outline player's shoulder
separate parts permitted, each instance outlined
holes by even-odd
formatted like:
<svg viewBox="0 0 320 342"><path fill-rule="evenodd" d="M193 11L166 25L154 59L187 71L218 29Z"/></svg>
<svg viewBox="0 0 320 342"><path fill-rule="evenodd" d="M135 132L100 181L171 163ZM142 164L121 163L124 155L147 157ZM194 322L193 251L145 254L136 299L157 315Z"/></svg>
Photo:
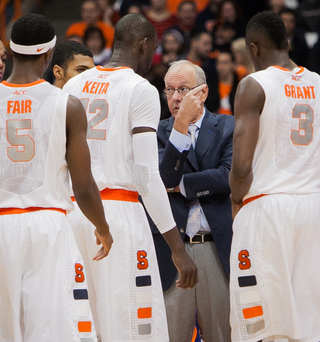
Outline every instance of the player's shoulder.
<svg viewBox="0 0 320 342"><path fill-rule="evenodd" d="M158 92L157 88L153 85L146 79L134 72L136 81L135 88L135 92L140 93L138 92L147 93L151 96L152 94L153 96L156 95L158 96Z"/></svg>

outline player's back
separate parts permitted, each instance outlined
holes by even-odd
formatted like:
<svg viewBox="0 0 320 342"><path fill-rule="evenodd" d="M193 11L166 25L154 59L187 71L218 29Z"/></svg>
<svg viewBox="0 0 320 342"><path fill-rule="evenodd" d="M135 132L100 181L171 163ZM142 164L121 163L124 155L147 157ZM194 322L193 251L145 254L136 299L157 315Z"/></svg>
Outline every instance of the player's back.
<svg viewBox="0 0 320 342"><path fill-rule="evenodd" d="M141 118L144 126L152 127L156 130L159 117L159 107L157 91L149 82L134 72L131 68L125 67L112 69L97 67L85 72L73 78L64 86L64 90L80 99L86 111L88 122L87 141L90 149L92 170L94 178L100 190L107 188L116 188L136 191L133 173L134 160L132 142L132 130ZM151 120L148 113L151 113Z"/></svg>
<svg viewBox="0 0 320 342"><path fill-rule="evenodd" d="M0 207L11 208L50 207L68 210L73 208L69 195L68 169L65 157L66 153L66 113L68 94L42 80L28 84L12 84L5 82L0 83L0 108L1 112L0 121L0 137L1 141L0 158L1 173L0 180Z"/></svg>
<svg viewBox="0 0 320 342"><path fill-rule="evenodd" d="M247 77L253 77L263 88L265 95L264 107L260 117L260 123L259 136L253 160L253 180L249 192L245 198L256 196L263 194L285 193L302 194L320 192L320 98L320 76L303 68L296 68L291 71L278 67L272 67L252 74Z"/></svg>

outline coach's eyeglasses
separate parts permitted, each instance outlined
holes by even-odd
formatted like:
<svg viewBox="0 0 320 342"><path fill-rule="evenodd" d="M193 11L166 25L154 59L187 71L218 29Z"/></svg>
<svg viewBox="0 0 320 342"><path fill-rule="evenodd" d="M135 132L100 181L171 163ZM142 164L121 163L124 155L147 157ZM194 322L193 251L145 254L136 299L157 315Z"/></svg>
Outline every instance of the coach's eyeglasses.
<svg viewBox="0 0 320 342"><path fill-rule="evenodd" d="M193 89L194 89L200 85L198 85L196 86L191 88L187 87L175 88L170 87L163 89L163 92L168 96L173 96L174 92L177 91L181 96L185 96L188 93Z"/></svg>

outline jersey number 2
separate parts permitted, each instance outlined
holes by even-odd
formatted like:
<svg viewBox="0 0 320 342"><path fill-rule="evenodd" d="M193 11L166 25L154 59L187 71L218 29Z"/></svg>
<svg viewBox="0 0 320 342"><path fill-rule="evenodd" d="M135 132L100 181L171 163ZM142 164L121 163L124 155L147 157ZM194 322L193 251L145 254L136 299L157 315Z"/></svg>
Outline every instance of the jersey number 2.
<svg viewBox="0 0 320 342"><path fill-rule="evenodd" d="M108 111L109 107L108 102L104 99L97 99L92 102L87 109L88 105L89 99L81 99L81 102L86 111L86 113L98 113L88 122L87 133L87 139L94 139L105 140L106 138L106 130L102 129L98 129L94 127L96 126L108 117Z"/></svg>

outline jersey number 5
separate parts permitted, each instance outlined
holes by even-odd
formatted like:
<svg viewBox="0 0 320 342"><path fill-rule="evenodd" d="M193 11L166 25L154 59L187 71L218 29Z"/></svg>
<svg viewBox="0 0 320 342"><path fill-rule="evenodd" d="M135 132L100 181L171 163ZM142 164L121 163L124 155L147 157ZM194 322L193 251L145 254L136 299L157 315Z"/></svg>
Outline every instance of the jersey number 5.
<svg viewBox="0 0 320 342"><path fill-rule="evenodd" d="M35 153L35 143L33 139L32 139L30 135L25 135L19 134L19 130L29 130L32 128L30 119L22 119L20 120L7 120L6 124L7 136L8 141L12 147L8 147L7 152L8 157L14 162L28 162L34 157Z"/></svg>
<svg viewBox="0 0 320 342"><path fill-rule="evenodd" d="M109 107L108 102L104 99L97 99L92 102L87 109L88 105L89 99L81 99L81 102L83 106L86 111L86 113L98 113L88 122L87 133L87 139L94 139L105 140L106 138L106 130L102 129L98 129L94 127L96 126L108 117L108 111Z"/></svg>

